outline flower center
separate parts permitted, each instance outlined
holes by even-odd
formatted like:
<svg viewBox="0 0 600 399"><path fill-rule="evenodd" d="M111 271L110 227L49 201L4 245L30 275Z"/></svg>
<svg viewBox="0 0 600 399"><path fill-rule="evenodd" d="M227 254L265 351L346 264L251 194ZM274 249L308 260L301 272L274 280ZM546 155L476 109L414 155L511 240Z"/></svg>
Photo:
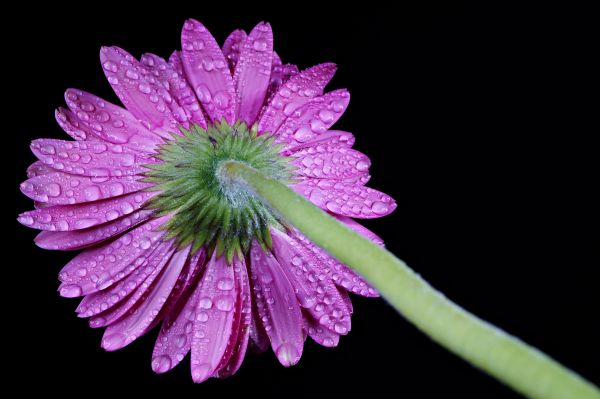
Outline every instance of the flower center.
<svg viewBox="0 0 600 399"><path fill-rule="evenodd" d="M257 240L264 248L271 247L270 226L282 226L276 215L250 192L226 178L221 171L222 165L228 161L238 161L253 167L266 177L289 183L293 174L293 168L286 158L279 155L280 147L273 144L274 139L268 135L257 136L256 129L249 130L244 123L238 122L232 126L223 121L204 129L194 124L189 130L181 128L182 135L160 146L158 157L163 163L145 165L151 170L146 175L145 181L156 184L150 190L161 192L147 203L147 207L156 211L157 216L173 214L172 218L162 227L169 231L165 239L175 238L180 248L192 244L193 253L204 246L211 252L216 249L218 257L225 253L229 263L236 254L241 257L248 251L252 240Z"/></svg>

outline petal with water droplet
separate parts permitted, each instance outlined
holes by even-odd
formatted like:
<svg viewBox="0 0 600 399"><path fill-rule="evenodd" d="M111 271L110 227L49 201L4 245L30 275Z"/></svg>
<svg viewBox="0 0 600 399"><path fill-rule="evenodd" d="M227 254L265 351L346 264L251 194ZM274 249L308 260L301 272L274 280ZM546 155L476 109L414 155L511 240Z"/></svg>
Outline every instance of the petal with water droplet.
<svg viewBox="0 0 600 399"><path fill-rule="evenodd" d="M224 55L214 38L202 24L194 20L187 20L182 31L182 49L181 56L186 77L194 89L199 101L212 121L220 121L223 117L231 124L235 122L236 99L235 87ZM215 98L218 93L221 97L218 102Z"/></svg>
<svg viewBox="0 0 600 399"><path fill-rule="evenodd" d="M178 123L164 99L164 86L138 61L124 50L117 47L102 47L100 55L101 62L106 76L113 89L126 108L147 128L165 138L171 138L171 132L176 132Z"/></svg>
<svg viewBox="0 0 600 399"><path fill-rule="evenodd" d="M142 125L131 113L119 106L113 104L94 95L78 89L68 89L65 93L65 100L71 111L65 114L66 119L73 124L76 123L78 127L86 132L88 137L94 137L113 144L122 144L146 153L153 152L157 144L161 143L162 139ZM60 124L63 118L57 118ZM66 127L62 128L67 131Z"/></svg>
<svg viewBox="0 0 600 399"><path fill-rule="evenodd" d="M193 327L194 331L191 349L191 365L192 377L195 382L201 382L212 376L220 364L226 352L234 326L235 309L238 296L236 292L223 293L218 287L218 281L225 278L234 279L233 268L226 263L225 257L217 257L214 253L206 267L204 275L200 283L199 298L210 298L212 303L211 307L202 305L201 301L196 309L196 313Z"/></svg>
<svg viewBox="0 0 600 399"><path fill-rule="evenodd" d="M112 177L105 181L94 181L95 179L88 176L75 175L56 171L54 172L31 178L24 182L20 185L21 191L27 196L35 201L46 202L57 205L63 205L74 204L99 200L118 196L145 189L152 184L140 182L138 177L134 176ZM116 214L116 218L120 214Z"/></svg>
<svg viewBox="0 0 600 399"><path fill-rule="evenodd" d="M74 139L82 141L85 140L100 140L97 136L93 134L92 130L80 120L77 117L74 113L67 109L60 107L55 112L55 118L60 127L70 136Z"/></svg>
<svg viewBox="0 0 600 399"><path fill-rule="evenodd" d="M153 211L149 210L138 210L127 216L96 226L91 227L86 229L60 232L52 231L43 231L35 237L35 244L42 248L52 250L76 250L97 244L120 234L147 220L152 215Z"/></svg>
<svg viewBox="0 0 600 399"><path fill-rule="evenodd" d="M347 181L340 181L325 179L309 179L297 184L292 185L291 188L308 199L316 205L335 214L356 218L376 218L384 216L392 212L396 207L395 201L387 195L379 191L363 186L357 182Z"/></svg>
<svg viewBox="0 0 600 399"><path fill-rule="evenodd" d="M347 107L350 99L349 93L344 89L339 89L311 99L305 104L299 108L293 110L276 132L277 138L276 143L280 143L288 145L293 145L306 142L327 131L341 116Z"/></svg>
<svg viewBox="0 0 600 399"><path fill-rule="evenodd" d="M40 160L54 169L72 174L96 177L101 176L118 176L140 174L148 170L143 165L157 162L152 158L148 158L146 155L119 145L106 143L99 141L88 142L55 140L56 139L38 139L31 142L31 150Z"/></svg>
<svg viewBox="0 0 600 399"><path fill-rule="evenodd" d="M297 363L300 359L303 350L304 338L302 332L302 316L293 287L282 269L286 265L281 265L273 255L264 251L260 245L253 243L251 250L251 270L256 300L256 308L264 330L270 339L271 345L279 360L286 367Z"/></svg>
<svg viewBox="0 0 600 399"><path fill-rule="evenodd" d="M269 84L273 55L273 36L271 28L268 23L259 23L251 32L243 44L234 73L234 81L238 98L237 103L237 119L245 122L249 125L253 124L264 103L267 90Z"/></svg>
<svg viewBox="0 0 600 399"><path fill-rule="evenodd" d="M181 72L181 61L178 52L174 52L168 63L162 58L153 54L147 53L141 57L141 63L159 79L168 92L168 96L164 95L166 102L171 109L174 116L183 126L189 127L190 122L195 123L206 129L207 124L193 90Z"/></svg>
<svg viewBox="0 0 600 399"><path fill-rule="evenodd" d="M295 75L280 86L278 91L272 97L260 118L258 128L261 133L277 131L286 118L303 105L307 103L310 99L323 94L323 90L335 73L336 69L335 64L329 63L314 66Z"/></svg>
<svg viewBox="0 0 600 399"><path fill-rule="evenodd" d="M118 197L96 201L70 205L57 205L38 209L23 213L19 216L18 220L29 227L41 230L58 231L67 231L85 229L111 221L120 216L124 216L130 214L141 207L145 201L158 193L146 192L135 192Z"/></svg>
<svg viewBox="0 0 600 399"><path fill-rule="evenodd" d="M113 323L108 326L103 337L108 337L114 334L120 334L126 338L117 345L111 345L110 350L115 350L127 345L145 333L155 320L171 293L187 260L191 247L189 246L174 253L168 264L163 270L156 281L152 283L152 287L144 296L143 300L138 301L137 305Z"/></svg>
<svg viewBox="0 0 600 399"><path fill-rule="evenodd" d="M229 64L231 71L234 71L236 65L239 58L242 47L247 37L247 33L243 30L239 29L233 31L226 39L223 45L222 51Z"/></svg>

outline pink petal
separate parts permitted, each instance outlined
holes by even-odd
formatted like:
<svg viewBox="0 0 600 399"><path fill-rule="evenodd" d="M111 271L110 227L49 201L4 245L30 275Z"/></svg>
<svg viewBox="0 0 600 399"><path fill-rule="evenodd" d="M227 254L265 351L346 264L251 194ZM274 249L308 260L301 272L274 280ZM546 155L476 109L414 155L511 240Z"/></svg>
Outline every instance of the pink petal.
<svg viewBox="0 0 600 399"><path fill-rule="evenodd" d="M335 64L329 63L318 65L303 71L290 78L286 83L281 85L279 89L271 99L260 119L258 128L260 133L271 132L275 132L281 125L287 117L292 115L299 108L306 103L312 98L322 95L325 87L335 73L336 69Z"/></svg>
<svg viewBox="0 0 600 399"><path fill-rule="evenodd" d="M253 243L251 250L251 272L256 301L256 306L259 318L271 342L272 348L282 365L287 367L296 364L300 359L303 349L304 339L302 331L302 315L293 288L279 263L270 253L266 253L259 245Z"/></svg>
<svg viewBox="0 0 600 399"><path fill-rule="evenodd" d="M118 235L145 221L152 215L153 211L149 210L139 210L129 215L104 224L92 227L86 229L60 232L46 231L42 231L35 239L35 244L42 248L52 250L75 250L84 248L101 242Z"/></svg>
<svg viewBox="0 0 600 399"><path fill-rule="evenodd" d="M157 162L135 151L120 145L105 143L98 141L66 141L51 139L38 139L31 142L31 150L41 161L55 169L70 173L95 177L100 176L117 176L139 174L148 170L142 165Z"/></svg>
<svg viewBox="0 0 600 399"><path fill-rule="evenodd" d="M340 335L322 326L312 315L307 312L304 312L304 328L307 333L314 341L323 346L328 347L336 347L339 342Z"/></svg>
<svg viewBox="0 0 600 399"><path fill-rule="evenodd" d="M59 172L55 172L31 178L24 182L20 185L21 191L30 198L36 201L45 202L62 205L87 202L114 197L133 192L142 190L152 185L138 181L138 178L133 176L113 177L107 180L98 182L96 178L92 178L87 176L75 175Z"/></svg>
<svg viewBox="0 0 600 399"><path fill-rule="evenodd" d="M310 99L307 103L293 112L276 131L277 138L276 143L280 143L288 145L288 146L306 142L327 131L341 116L347 107L350 97L348 92L342 89L330 92L322 96Z"/></svg>
<svg viewBox="0 0 600 399"><path fill-rule="evenodd" d="M56 169L52 168L51 166L47 165L42 162L38 160L37 160L29 166L26 172L28 178L32 178L37 176L41 176L49 173L56 172Z"/></svg>
<svg viewBox="0 0 600 399"><path fill-rule="evenodd" d="M292 64L288 64L282 65L277 63L275 59L276 53L274 53L274 58L269 85L266 97L268 100L265 104L270 104L271 100L275 94L284 83L294 76L299 73L298 67ZM263 111L265 110L263 107Z"/></svg>
<svg viewBox="0 0 600 399"><path fill-rule="evenodd" d="M236 98L235 87L225 58L215 39L201 23L190 19L184 25L182 33L182 60L185 73L197 96L204 109L212 121L219 121L223 118L231 124L235 122Z"/></svg>
<svg viewBox="0 0 600 399"><path fill-rule="evenodd" d="M193 380L198 383L203 381L212 376L220 364L226 352L234 326L236 304L238 295L235 290L233 267L227 265L224 257L217 258L215 253L208 263L199 287L200 293L193 326L194 334L191 349L191 368Z"/></svg>
<svg viewBox="0 0 600 399"><path fill-rule="evenodd" d="M310 251L319 264L322 271L337 285L358 295L369 297L378 297L378 294L361 276L338 261L324 250L317 246L297 231L292 232L294 238Z"/></svg>
<svg viewBox="0 0 600 399"><path fill-rule="evenodd" d="M155 277L169 261L175 249L172 241L159 243L151 255L147 257L145 261L130 274L106 289L92 293L84 297L77 309L78 317L91 317L106 312L102 317L94 319L92 327L97 328L110 323L105 316L116 320L115 315L125 313L124 307L131 308L136 302L122 302L125 298L130 299L134 297L139 298L138 294L128 298L131 293L137 290L140 285L146 281L152 281L147 278L153 276Z"/></svg>
<svg viewBox="0 0 600 399"><path fill-rule="evenodd" d="M70 205L58 205L39 209L23 213L18 218L19 222L28 227L44 230L55 231L67 231L84 229L111 221L119 217L130 214L141 207L146 200L157 194L156 192L151 193L147 192L134 192L123 196L92 202Z"/></svg>
<svg viewBox="0 0 600 399"><path fill-rule="evenodd" d="M297 153L305 151L317 152L320 146L342 148L348 149L352 147L355 141L355 139L352 133L334 130L330 130L304 143L288 146L283 149L280 154L283 156L292 156Z"/></svg>
<svg viewBox="0 0 600 399"><path fill-rule="evenodd" d="M384 216L392 212L396 207L395 201L387 195L378 191L352 182L329 180L324 180L311 179L291 186L295 191L304 196L316 205L324 209L339 215L357 218L376 218Z"/></svg>
<svg viewBox="0 0 600 399"><path fill-rule="evenodd" d="M159 240L166 232L155 230L166 221L166 217L145 223L106 245L83 251L73 259L61 270L59 277L62 282L60 289L61 296L68 297L75 297L105 289L128 275L145 261L159 244Z"/></svg>
<svg viewBox="0 0 600 399"><path fill-rule="evenodd" d="M152 369L157 373L164 373L177 365L185 356L190 350L193 337L193 324L196 314L196 309L201 292L199 283L195 286L189 281L185 289L186 294L181 296L181 300L177 304L171 311L167 313L155 344L152 359ZM205 262L203 250L200 257L195 255L196 259L191 261L197 265L199 271Z"/></svg>
<svg viewBox="0 0 600 399"><path fill-rule="evenodd" d="M102 347L107 350L111 351L119 349L127 345L145 333L157 316L170 295L176 283L189 255L190 245L174 254L169 263L164 269L157 280L153 284L152 289L148 292L143 301L138 301L139 305L132 309L115 323L108 326L104 334L102 342Z"/></svg>
<svg viewBox="0 0 600 399"><path fill-rule="evenodd" d="M294 155L294 159L291 163L296 166L296 173L307 178L338 179L342 180L352 178L368 175L368 170L371 164L369 158L360 152L340 146L336 144L330 145L324 144L316 146L316 148L308 148L298 151Z"/></svg>
<svg viewBox="0 0 600 399"><path fill-rule="evenodd" d="M245 122L249 125L253 124L264 102L267 89L269 84L273 55L273 36L271 28L268 23L259 23L251 32L248 37L244 42L240 53L239 60L236 65L234 75L234 82L236 86L237 96L237 110L236 114L238 119Z"/></svg>
<svg viewBox="0 0 600 399"><path fill-rule="evenodd" d="M251 325L249 330L250 340L250 349L255 353L262 353L266 351L270 345L270 341L263 327L257 311L253 306Z"/></svg>
<svg viewBox="0 0 600 399"><path fill-rule="evenodd" d="M173 98L168 104L175 118L184 126L189 127L189 122L195 123L205 128L207 127L206 121L202 113L200 106L192 89L187 82L181 72L181 62L178 53L174 52L169 63L160 57L148 53L143 55L140 62L152 73L157 77Z"/></svg>
<svg viewBox="0 0 600 399"><path fill-rule="evenodd" d="M235 310L239 313L240 320L237 335L235 340L230 341L231 346L231 355L228 360L218 371L218 378L224 378L235 374L242 364L248 345L250 332L250 328L252 323L252 304L250 286L247 268L245 262L236 262L234 265L235 283L240 296L238 304L239 309Z"/></svg>
<svg viewBox="0 0 600 399"><path fill-rule="evenodd" d="M151 73L129 53L117 47L102 47L100 54L100 58L106 76L114 91L128 110L148 129L166 138L170 138L172 133L177 131L178 124L166 102L169 98L165 89Z"/></svg>
<svg viewBox="0 0 600 399"><path fill-rule="evenodd" d="M57 122L62 129L75 140L100 140L97 136L93 134L92 130L78 119L74 113L69 110L59 107L55 112L55 117Z"/></svg>
<svg viewBox="0 0 600 399"><path fill-rule="evenodd" d="M230 70L233 72L238 61L241 49L247 37L246 31L239 29L232 32L227 38L224 43L223 48L223 53L229 64Z"/></svg>
<svg viewBox="0 0 600 399"><path fill-rule="evenodd" d="M65 94L65 101L73 113L64 115L68 122L75 123L81 128L88 132L87 136L95 136L109 143L127 145L138 151L150 153L154 150L156 145L162 142L162 139L147 129L137 121L135 117L123 108L84 91L75 89L68 89ZM66 123L61 117L59 122Z"/></svg>
<svg viewBox="0 0 600 399"><path fill-rule="evenodd" d="M293 287L302 306L323 326L338 334L346 334L350 329L350 315L348 309L332 281L312 253L306 250L301 243L286 234L275 229L271 229L274 253L288 279Z"/></svg>

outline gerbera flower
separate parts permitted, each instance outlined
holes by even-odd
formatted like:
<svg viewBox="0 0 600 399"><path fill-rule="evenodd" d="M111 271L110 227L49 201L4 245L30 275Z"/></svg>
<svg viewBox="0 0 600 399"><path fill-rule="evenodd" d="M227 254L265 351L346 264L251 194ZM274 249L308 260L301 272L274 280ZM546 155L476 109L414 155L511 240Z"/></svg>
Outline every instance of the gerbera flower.
<svg viewBox="0 0 600 399"><path fill-rule="evenodd" d="M271 26L261 22L248 35L242 30L233 31L221 48L202 24L191 19L184 24L181 51L175 51L167 61L153 54L144 54L140 62L119 47L102 48L100 58L107 78L126 109L83 91L68 89L65 96L69 109L56 110L57 122L74 140L39 139L32 142L31 149L38 159L28 170L29 179L21 185L22 192L34 200L37 209L18 216L21 224L42 230L35 243L46 250L83 250L60 271L60 294L65 297L85 296L76 311L95 328L106 327L101 346L110 351L122 348L162 322L153 353L152 369L160 374L174 367L191 351L191 372L195 382L234 374L240 366L249 343L262 352L270 345L284 367L299 361L307 335L323 346L333 347L349 331L352 307L348 292L371 297L378 295L362 278L317 247L249 192L228 183L220 168L225 160L243 161L268 177L285 183L354 230L381 244L381 240L351 218L376 218L392 212L396 205L389 196L364 186L368 180L369 158L350 148L355 141L351 133L330 129L348 106L349 94L345 89L322 93L335 72L334 64L322 64L300 72L295 65L283 65L274 50Z"/></svg>

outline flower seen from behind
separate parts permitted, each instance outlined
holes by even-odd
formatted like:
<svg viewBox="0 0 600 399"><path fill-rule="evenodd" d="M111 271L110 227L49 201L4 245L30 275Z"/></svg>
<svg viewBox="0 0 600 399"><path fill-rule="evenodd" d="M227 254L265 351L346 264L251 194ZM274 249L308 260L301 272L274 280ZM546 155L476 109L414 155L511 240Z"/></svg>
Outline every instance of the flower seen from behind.
<svg viewBox="0 0 600 399"><path fill-rule="evenodd" d="M182 48L166 60L152 54L144 54L139 61L118 47L102 48L100 58L105 74L125 109L80 90L67 89L65 97L68 108L55 111L58 123L73 140L38 139L30 145L37 159L28 170L29 179L20 185L23 193L34 200L36 209L19 215L20 223L43 231L35 239L40 248L59 250L83 250L60 271L60 294L65 297L84 297L76 311L95 328L106 327L101 346L110 351L120 349L160 324L160 331L152 357L152 369L160 374L176 366L191 351L191 374L195 382L232 375L239 369L249 345L261 352L270 346L284 367L298 363L307 336L324 346L334 347L349 330L352 307L348 292L371 297L378 294L359 276L312 243L252 195L228 182L219 171L223 161L233 160L246 163L271 178L282 181L355 231L381 244L381 240L352 219L378 217L391 213L396 205L389 196L364 186L369 178L369 158L352 148L353 134L330 129L346 109L350 97L346 90L323 91L335 72L334 64L321 64L300 72L295 65L283 64L274 51L271 26L262 22L248 34L241 30L233 31L221 48L202 24L188 19L182 33Z"/></svg>

